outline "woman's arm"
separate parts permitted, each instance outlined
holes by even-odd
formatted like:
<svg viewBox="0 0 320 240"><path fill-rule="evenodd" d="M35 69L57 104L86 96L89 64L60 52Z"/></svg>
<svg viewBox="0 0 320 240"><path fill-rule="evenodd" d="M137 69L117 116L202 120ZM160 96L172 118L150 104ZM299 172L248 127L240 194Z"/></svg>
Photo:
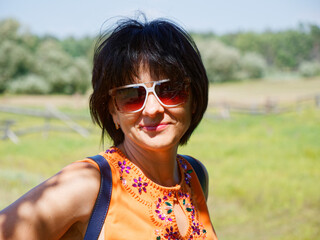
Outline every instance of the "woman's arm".
<svg viewBox="0 0 320 240"><path fill-rule="evenodd" d="M64 168L57 174L31 190L20 198L15 202L0 212L0 240L19 239L59 239L66 235L72 235L74 240L76 235L82 239L85 233L89 218L99 191L100 183L100 174L98 169L89 163L74 163Z"/></svg>

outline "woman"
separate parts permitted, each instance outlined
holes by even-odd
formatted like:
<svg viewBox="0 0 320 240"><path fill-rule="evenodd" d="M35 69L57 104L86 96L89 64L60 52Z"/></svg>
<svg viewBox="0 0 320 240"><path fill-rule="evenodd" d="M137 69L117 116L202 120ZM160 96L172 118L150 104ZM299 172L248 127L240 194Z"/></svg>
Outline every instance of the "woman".
<svg viewBox="0 0 320 240"><path fill-rule="evenodd" d="M91 114L94 120L102 129L102 140L107 133L114 142L114 146L101 154L108 162L112 175L112 191L109 208L99 239L156 239L217 239L210 220L205 197L196 174L189 163L181 156L177 154L178 146L187 143L190 136L201 120L206 109L208 96L208 79L197 48L187 33L176 25L166 20L155 20L150 22L127 19L120 22L112 32L101 38L95 53L92 79L93 91L90 100ZM69 165L56 175L35 188L0 213L0 239L83 239L98 195L100 183L100 169L93 160L87 159Z"/></svg>

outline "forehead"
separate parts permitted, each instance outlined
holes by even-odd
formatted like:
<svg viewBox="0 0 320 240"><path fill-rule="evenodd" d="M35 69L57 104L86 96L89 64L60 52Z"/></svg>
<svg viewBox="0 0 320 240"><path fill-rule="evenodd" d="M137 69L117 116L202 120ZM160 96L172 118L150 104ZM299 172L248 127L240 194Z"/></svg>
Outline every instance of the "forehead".
<svg viewBox="0 0 320 240"><path fill-rule="evenodd" d="M138 83L143 83L162 80L165 79L169 79L173 82L179 82L185 80L186 76L183 69L179 68L179 66L175 66L167 63L165 64L158 62L148 61L148 59L142 60L133 62L129 62L128 65L125 64L121 66L120 76L115 76L114 81L112 85L111 84L112 88Z"/></svg>
<svg viewBox="0 0 320 240"><path fill-rule="evenodd" d="M139 75L133 78L135 79L133 79L135 83L146 83L161 80L166 78L165 74L161 74L156 76L153 74L147 69L141 69L138 74Z"/></svg>
<svg viewBox="0 0 320 240"><path fill-rule="evenodd" d="M127 84L140 83L145 83L162 80L168 78L168 75L162 71L158 68L154 69L146 65L142 64L140 64L139 68L134 72L128 82L127 80Z"/></svg>

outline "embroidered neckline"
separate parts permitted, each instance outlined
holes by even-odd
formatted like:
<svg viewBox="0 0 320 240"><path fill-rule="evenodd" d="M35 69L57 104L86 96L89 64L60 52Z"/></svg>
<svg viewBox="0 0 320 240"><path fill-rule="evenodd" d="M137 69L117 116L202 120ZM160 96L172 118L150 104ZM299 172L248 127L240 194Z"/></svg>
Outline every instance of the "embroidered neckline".
<svg viewBox="0 0 320 240"><path fill-rule="evenodd" d="M170 187L164 186L157 183L152 180L146 176L140 168L128 159L125 155L120 149L116 147L112 147L105 152L108 153L116 153L120 155L123 161L118 161L118 164L120 168L121 175L124 175L125 173L130 174L131 171L136 173L141 179L140 181L143 180L149 184L151 188L151 186L159 190L167 192L168 191L179 191L179 190L184 183L185 179L186 178L181 178L180 183ZM178 166L180 173L181 177L185 175L180 161L178 161ZM180 159L180 156L176 157Z"/></svg>
<svg viewBox="0 0 320 240"><path fill-rule="evenodd" d="M198 214L195 208L192 200L191 181L192 174L194 174L192 169L181 156L177 155L178 168L182 177L180 183L174 186L170 187L163 186L156 183L144 175L141 169L129 160L119 148L115 147L110 147L105 153L110 160L110 163L119 171L121 184L131 196L140 203L145 205L149 210L150 219L156 227L155 232L155 240L170 239L174 239L178 240L183 239L205 239L206 235L206 231L197 219L198 219ZM185 215L188 220L188 226L185 236L180 235L173 208L175 204L179 204Z"/></svg>

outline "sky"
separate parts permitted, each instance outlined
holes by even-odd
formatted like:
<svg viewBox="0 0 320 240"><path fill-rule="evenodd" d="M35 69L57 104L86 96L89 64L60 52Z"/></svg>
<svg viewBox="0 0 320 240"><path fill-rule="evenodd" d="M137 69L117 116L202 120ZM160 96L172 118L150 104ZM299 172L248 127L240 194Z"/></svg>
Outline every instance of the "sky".
<svg viewBox="0 0 320 240"><path fill-rule="evenodd" d="M202 32L212 32L216 34L221 34L242 31L255 31L274 30L274 31L297 27L299 23L310 23L320 25L320 0L224 0L111 0L18 0L0 0L0 20L11 17L16 19L27 29L33 33L39 35L50 34L62 38L69 36L82 37L87 35L95 36L117 17L134 17L138 11L144 12L149 20L161 17L168 18L174 21L189 31Z"/></svg>

